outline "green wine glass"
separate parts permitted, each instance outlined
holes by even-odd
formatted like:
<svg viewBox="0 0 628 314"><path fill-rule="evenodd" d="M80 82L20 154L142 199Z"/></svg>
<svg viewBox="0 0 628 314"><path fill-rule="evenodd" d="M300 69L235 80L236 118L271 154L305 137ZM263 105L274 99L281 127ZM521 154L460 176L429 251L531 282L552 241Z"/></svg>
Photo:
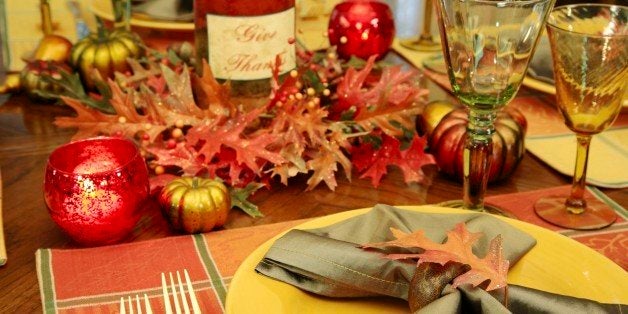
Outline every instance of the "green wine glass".
<svg viewBox="0 0 628 314"><path fill-rule="evenodd" d="M506 214L497 208L484 204L492 146L491 137L495 131L494 122L497 111L508 103L516 94L526 73L529 61L533 54L545 21L554 4L554 0L513 0L505 1L483 0L437 0L436 9L444 58L447 64L449 80L454 94L469 109L469 121L463 155L464 161L463 201L450 201L442 205L501 214Z"/></svg>

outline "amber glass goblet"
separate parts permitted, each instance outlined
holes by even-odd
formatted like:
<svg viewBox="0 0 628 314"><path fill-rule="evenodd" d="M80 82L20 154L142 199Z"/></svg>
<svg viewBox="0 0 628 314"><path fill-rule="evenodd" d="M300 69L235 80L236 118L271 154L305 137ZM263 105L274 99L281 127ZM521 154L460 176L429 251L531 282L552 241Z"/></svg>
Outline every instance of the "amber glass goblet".
<svg viewBox="0 0 628 314"><path fill-rule="evenodd" d="M570 196L553 196L540 199L535 205L535 211L542 219L559 226L574 229L599 229L612 224L616 218L615 212L604 203L594 200L587 202L584 197L587 165L590 143L593 135L601 132L608 128L618 116L628 91L628 7L596 4L584 4L558 7L549 15L547 28L552 56L558 108L568 128L576 134L577 144L575 170Z"/></svg>
<svg viewBox="0 0 628 314"><path fill-rule="evenodd" d="M119 241L131 232L140 216L139 211L145 203L149 193L148 171L144 160L134 143L121 138L99 137L69 143L55 149L49 157L45 172L44 195L49 212L54 222L77 243L87 246L105 245Z"/></svg>

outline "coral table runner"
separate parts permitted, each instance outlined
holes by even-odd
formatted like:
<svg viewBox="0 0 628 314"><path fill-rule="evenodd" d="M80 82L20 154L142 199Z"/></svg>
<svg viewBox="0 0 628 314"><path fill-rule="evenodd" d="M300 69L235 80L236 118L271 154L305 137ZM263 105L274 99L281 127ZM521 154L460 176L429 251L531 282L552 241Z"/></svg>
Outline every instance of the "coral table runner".
<svg viewBox="0 0 628 314"><path fill-rule="evenodd" d="M117 312L120 297L148 294L154 313L163 312L160 273L188 269L202 307L205 311L211 313L224 311L224 303L231 278L242 261L261 244L284 231L305 221L301 220L243 228L218 231L199 235L181 236L94 248L78 249L41 249L36 252L39 284L44 312L74 313ZM553 230L579 241L605 255L625 269L628 269L628 250L625 244L628 234L627 211L596 189L588 189L588 197L596 197L613 207L618 212L618 220L611 227L597 231L582 231L564 230L550 225L539 219L533 212L532 205L536 199L545 195L568 192L568 186L490 197L486 201L508 210L520 219Z"/></svg>

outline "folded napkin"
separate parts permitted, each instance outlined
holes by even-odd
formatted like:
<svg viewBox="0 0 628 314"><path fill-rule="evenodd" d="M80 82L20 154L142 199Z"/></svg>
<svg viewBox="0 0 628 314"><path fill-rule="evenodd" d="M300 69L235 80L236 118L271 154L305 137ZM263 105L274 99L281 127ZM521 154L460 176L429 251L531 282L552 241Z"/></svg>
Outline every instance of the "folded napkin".
<svg viewBox="0 0 628 314"><path fill-rule="evenodd" d="M381 253L360 249L361 244L392 240L389 227L394 227L408 233L419 229L424 230L426 236L436 242L444 242L447 232L460 222L464 222L470 232L481 232L485 234L476 244L474 254L484 257L490 240L500 233L504 240L504 255L513 265L536 244L535 239L502 221L488 215L474 213L453 215L449 214L431 214L414 212L378 204L370 212L324 228L309 230L292 230L276 241L256 268L257 272L317 294L332 297L348 297L387 296L408 299L409 283L414 273L415 263L393 261L382 257ZM557 295L528 288L511 286L509 290L510 311L542 311L559 312L567 310L585 313L603 313L628 310L627 306L601 304L593 301ZM499 313L509 311L500 304L501 297L495 297L483 290L465 285L458 289L445 289L441 297L421 310L427 312L447 313L464 312L480 312Z"/></svg>

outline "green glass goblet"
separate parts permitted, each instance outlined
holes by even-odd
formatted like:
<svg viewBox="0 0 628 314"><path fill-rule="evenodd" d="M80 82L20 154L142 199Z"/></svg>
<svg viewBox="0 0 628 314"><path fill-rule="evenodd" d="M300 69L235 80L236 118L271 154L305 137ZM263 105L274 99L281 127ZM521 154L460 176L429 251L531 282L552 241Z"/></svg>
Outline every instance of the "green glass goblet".
<svg viewBox="0 0 628 314"><path fill-rule="evenodd" d="M484 204L492 146L491 136L495 132L494 123L497 111L508 103L516 94L525 75L530 58L533 54L545 21L555 0L520 0L516 1L472 0L437 0L436 5L439 28L444 58L447 65L449 78L454 94L469 109L469 123L467 127L465 147L463 154L464 161L463 200L447 202L443 206L455 207L501 214L507 214L496 208Z"/></svg>

